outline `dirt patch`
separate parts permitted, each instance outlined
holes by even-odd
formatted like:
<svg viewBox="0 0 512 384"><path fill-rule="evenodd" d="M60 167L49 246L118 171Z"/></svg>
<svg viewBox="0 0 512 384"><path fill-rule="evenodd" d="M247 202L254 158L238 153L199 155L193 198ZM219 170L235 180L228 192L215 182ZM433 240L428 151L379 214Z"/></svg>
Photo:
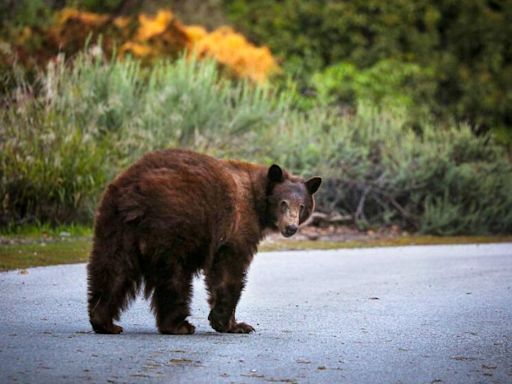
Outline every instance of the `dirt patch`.
<svg viewBox="0 0 512 384"><path fill-rule="evenodd" d="M298 233L290 238L285 239L278 233L269 234L265 239L266 242L287 241L333 241L338 242L360 240L360 241L384 239L389 239L411 235L407 232L403 231L399 228L395 226L387 228L382 228L375 230L362 231L354 227L348 226L339 226L331 225L325 227L309 226L301 227Z"/></svg>

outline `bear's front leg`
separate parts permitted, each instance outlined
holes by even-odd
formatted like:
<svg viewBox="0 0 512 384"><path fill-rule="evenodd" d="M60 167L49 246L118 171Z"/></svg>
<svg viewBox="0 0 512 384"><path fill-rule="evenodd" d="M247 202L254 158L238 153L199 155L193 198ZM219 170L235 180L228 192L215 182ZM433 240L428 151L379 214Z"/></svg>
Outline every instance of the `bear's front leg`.
<svg viewBox="0 0 512 384"><path fill-rule="evenodd" d="M234 253L228 250L224 250L215 257L212 267L207 271L205 281L210 295L209 302L211 309L208 319L212 328L219 332L236 333L249 333L255 331L252 326L243 322L237 322L235 318L235 311L243 289L245 285L246 273L251 257L244 258L239 256L236 258Z"/></svg>
<svg viewBox="0 0 512 384"><path fill-rule="evenodd" d="M227 307L217 305L212 308L208 317L210 324L217 332L234 333L248 333L256 331L252 326L244 322L237 322L235 319L235 310L233 309L230 315L226 310Z"/></svg>

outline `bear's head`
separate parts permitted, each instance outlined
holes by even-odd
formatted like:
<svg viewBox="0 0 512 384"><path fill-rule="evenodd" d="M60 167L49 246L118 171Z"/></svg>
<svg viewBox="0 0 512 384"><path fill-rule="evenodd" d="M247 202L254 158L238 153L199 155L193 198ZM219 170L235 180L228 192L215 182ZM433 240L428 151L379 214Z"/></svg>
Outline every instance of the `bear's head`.
<svg viewBox="0 0 512 384"><path fill-rule="evenodd" d="M289 237L296 233L299 226L309 218L314 210L315 204L314 195L318 189L321 183L321 177L314 177L306 180L290 175L277 165L274 164L268 169L267 212L270 225L284 236Z"/></svg>

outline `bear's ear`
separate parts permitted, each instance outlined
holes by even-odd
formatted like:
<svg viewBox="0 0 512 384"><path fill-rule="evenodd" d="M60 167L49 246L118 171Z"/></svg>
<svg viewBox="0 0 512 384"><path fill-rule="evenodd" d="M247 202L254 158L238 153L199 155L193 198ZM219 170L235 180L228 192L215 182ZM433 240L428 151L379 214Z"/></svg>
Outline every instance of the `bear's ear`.
<svg viewBox="0 0 512 384"><path fill-rule="evenodd" d="M321 184L322 180L320 177L313 177L311 178L305 182L306 187L309 193L312 195L317 191Z"/></svg>
<svg viewBox="0 0 512 384"><path fill-rule="evenodd" d="M278 183L283 181L284 179L283 175L283 171L280 166L274 164L268 168L268 178L270 181Z"/></svg>

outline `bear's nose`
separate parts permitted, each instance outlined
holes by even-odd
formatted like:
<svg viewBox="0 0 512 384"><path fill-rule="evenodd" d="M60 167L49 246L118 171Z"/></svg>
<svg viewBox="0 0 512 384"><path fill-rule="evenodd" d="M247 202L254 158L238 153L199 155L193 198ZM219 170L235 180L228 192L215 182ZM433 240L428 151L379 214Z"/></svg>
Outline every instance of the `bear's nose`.
<svg viewBox="0 0 512 384"><path fill-rule="evenodd" d="M289 237L296 233L298 229L298 226L296 225L287 225L285 228L285 236Z"/></svg>

